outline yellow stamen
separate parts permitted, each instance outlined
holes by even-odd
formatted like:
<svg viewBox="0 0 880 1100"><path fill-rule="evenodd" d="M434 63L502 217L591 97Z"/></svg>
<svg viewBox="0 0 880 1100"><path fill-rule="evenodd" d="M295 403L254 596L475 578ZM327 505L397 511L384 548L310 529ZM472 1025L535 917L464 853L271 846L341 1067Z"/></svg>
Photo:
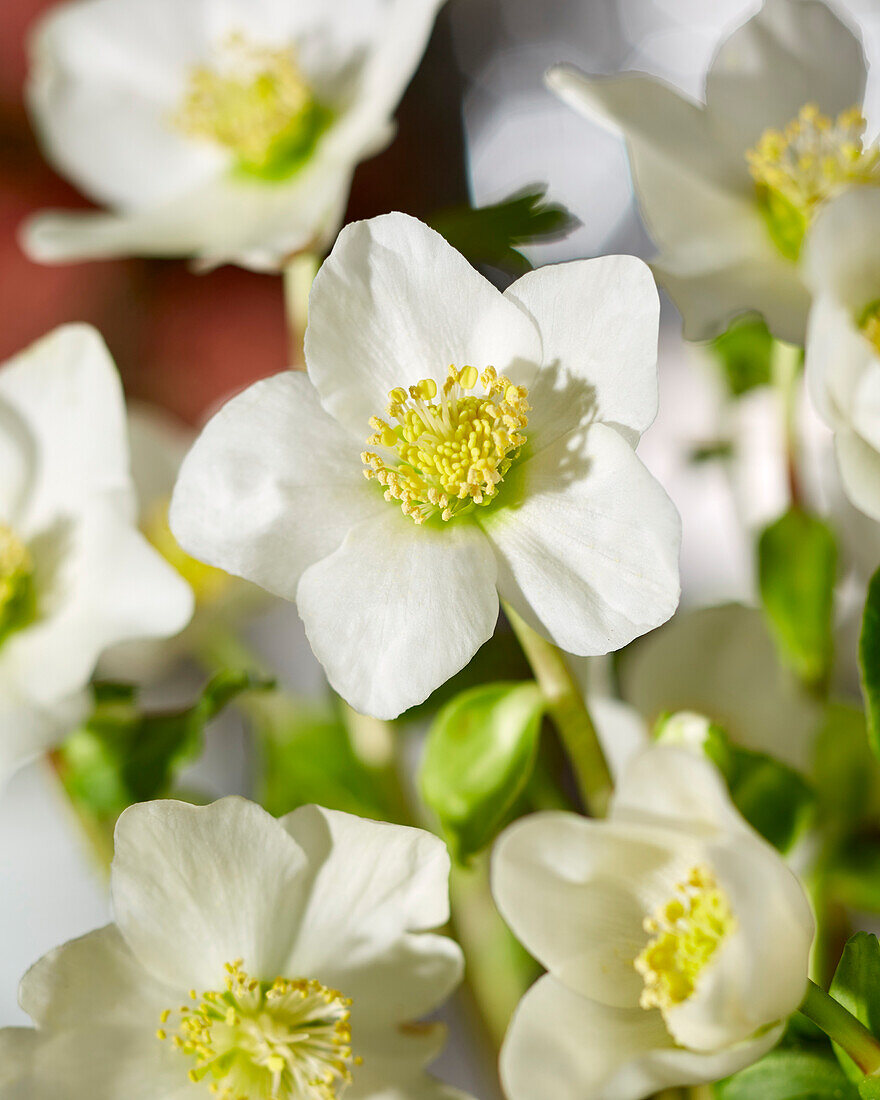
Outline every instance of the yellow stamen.
<svg viewBox="0 0 880 1100"><path fill-rule="evenodd" d="M34 565L28 548L10 527L0 523L0 644L11 634L31 622L36 613L36 596L34 586Z"/></svg>
<svg viewBox="0 0 880 1100"><path fill-rule="evenodd" d="M640 1001L643 1008L659 1008L666 1011L687 1000L694 992L696 981L725 938L737 925L725 894L719 887L711 871L705 867L693 867L684 882L677 884L675 895L644 921L644 929L653 936L633 963L645 981Z"/></svg>
<svg viewBox="0 0 880 1100"><path fill-rule="evenodd" d="M767 129L754 148L749 150L746 155L771 236L784 255L793 260L798 259L808 225L819 206L849 186L877 182L880 175L880 150L875 143L866 149L862 143L867 123L857 107L842 112L835 120L821 114L816 104L806 104L784 130Z"/></svg>
<svg viewBox="0 0 880 1100"><path fill-rule="evenodd" d="M459 370L450 365L437 402L438 388L434 379L423 379L407 391L398 386L389 393L388 417L395 425L375 417L369 422L375 433L366 442L396 454L387 460L371 450L362 454L367 479L376 479L384 488L386 501L399 501L402 511L419 525L437 514L445 522L475 506L491 503L503 478L525 442L523 433L528 421L528 392L488 366L480 376L472 365ZM481 396L468 394L480 381L484 392Z"/></svg>
<svg viewBox="0 0 880 1100"><path fill-rule="evenodd" d="M351 1048L350 999L314 980L276 978L271 982L252 979L242 968L242 959L226 965L225 990L204 992L197 1007L180 1017L173 1045L195 1063L188 1071L189 1080L196 1084L210 1078L210 1087L220 1100L246 1100L250 1097L265 1097L274 1100L336 1100L352 1079L352 1068L360 1063ZM167 1040L167 1032L160 1028L158 1039ZM174 1013L163 1012L164 1021Z"/></svg>
<svg viewBox="0 0 880 1100"><path fill-rule="evenodd" d="M177 129L188 136L208 140L229 150L235 155L237 166L244 174L267 180L285 179L294 173L311 154L319 138L332 120L332 112L316 100L290 48L275 49L253 45L240 34L231 34L221 46L217 68L201 67L192 71L183 103L171 120Z"/></svg>

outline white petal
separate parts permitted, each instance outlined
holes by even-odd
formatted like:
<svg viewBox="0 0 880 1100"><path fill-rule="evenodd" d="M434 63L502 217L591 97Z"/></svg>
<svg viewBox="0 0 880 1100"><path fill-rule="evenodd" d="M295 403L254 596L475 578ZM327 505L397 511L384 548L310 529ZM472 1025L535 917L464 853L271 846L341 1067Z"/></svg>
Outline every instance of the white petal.
<svg viewBox="0 0 880 1100"><path fill-rule="evenodd" d="M0 1030L0 1100L33 1100L33 1088L31 1076L31 1065L41 1039L36 1030L29 1028L18 1028L8 1027Z"/></svg>
<svg viewBox="0 0 880 1100"><path fill-rule="evenodd" d="M167 502L170 498L181 464L194 442L197 434L187 425L157 406L135 401L128 404L128 426L131 472L140 515L150 514L159 502Z"/></svg>
<svg viewBox="0 0 880 1100"><path fill-rule="evenodd" d="M50 1097L54 1100L156 1100L192 1100L193 1086L186 1076L191 1063L167 1042L158 1041L153 1027L143 1022L138 1026L109 1024L51 1033L35 1052L32 1076L33 1097Z"/></svg>
<svg viewBox="0 0 880 1100"><path fill-rule="evenodd" d="M521 277L505 294L526 309L542 336L543 364L530 393L529 436L535 446L544 446L591 418L628 430L637 438L655 419L658 399L657 362L659 300L651 272L641 260L630 256L612 256L547 266Z"/></svg>
<svg viewBox="0 0 880 1100"><path fill-rule="evenodd" d="M597 655L616 650L671 617L679 598L678 559L681 521L669 498L618 433L604 424L594 424L584 432L573 432L521 462L508 473L497 504L479 521L491 540L498 559L499 590L520 614L563 649L579 655Z"/></svg>
<svg viewBox="0 0 880 1100"><path fill-rule="evenodd" d="M447 937L424 934L421 930L438 927L448 919L449 856L442 841L422 830L371 821L314 806L305 806L280 821L308 857L308 871L297 935L284 972L313 976L353 998L353 1029L360 1037L421 1017L439 1005L460 981L462 969L461 950Z"/></svg>
<svg viewBox="0 0 880 1100"><path fill-rule="evenodd" d="M156 1029L159 1013L165 1008L176 1007L186 989L185 985L169 986L156 981L140 964L115 925L109 925L51 951L41 959L25 974L19 990L20 1005L41 1029L55 1031L106 1024L130 1025L152 1031Z"/></svg>
<svg viewBox="0 0 880 1100"><path fill-rule="evenodd" d="M70 520L62 518L28 543L35 562L36 585L43 598L40 615L33 624L9 637L0 656L0 680L7 679L35 701L49 703L84 688L103 650L126 639L170 636L182 630L192 616L193 596L190 587L132 525L127 498L121 502L104 497Z"/></svg>
<svg viewBox="0 0 880 1100"><path fill-rule="evenodd" d="M708 111L728 134L731 145L744 151L753 146L767 128L783 129L787 123L796 118L801 107L815 102L824 114L833 116L862 102L866 79L866 63L860 41L822 0L767 0L762 9L723 43L710 68L706 86Z"/></svg>
<svg viewBox="0 0 880 1100"><path fill-rule="evenodd" d="M609 815L612 821L665 824L684 827L696 835L707 832L754 834L734 806L718 769L707 759L687 749L672 745L653 745L632 760L621 776L614 794Z"/></svg>
<svg viewBox="0 0 880 1100"><path fill-rule="evenodd" d="M468 663L480 646L492 635L497 617L496 567L491 548L479 528L465 520L453 520L441 530L427 524L419 527L388 503L382 513L353 527L338 550L303 573L295 598L310 644L335 690L360 712L389 720L422 700Z"/></svg>
<svg viewBox="0 0 880 1100"><path fill-rule="evenodd" d="M668 1087L714 1081L731 1074L762 1057L782 1037L781 1025L758 1039L709 1056L675 1048L658 1011L610 1008L576 995L548 974L537 982L519 1004L502 1049L500 1066L503 1085L510 1100L585 1100L636 1100Z"/></svg>
<svg viewBox="0 0 880 1100"><path fill-rule="evenodd" d="M853 430L841 429L835 435L835 449L842 482L847 495L853 504L871 518L880 522L880 453Z"/></svg>
<svg viewBox="0 0 880 1100"><path fill-rule="evenodd" d="M89 196L98 201L130 209L167 200L223 172L229 159L223 151L178 133L172 120L185 95L187 71L197 65L205 49L198 40L200 28L192 6L186 11L168 0L149 6L141 2L91 0L87 3L59 5L40 25L32 43L32 61L27 94L36 129L48 159Z"/></svg>
<svg viewBox="0 0 880 1100"><path fill-rule="evenodd" d="M683 317L685 338L690 341L711 339L723 332L734 318L747 312L761 312L774 337L798 345L803 344L810 299L797 266L784 258L775 248L755 211L749 211L748 216L726 221L724 235L714 239L697 239L683 247L662 253L651 265L659 282L672 298ZM677 208L685 215L685 205Z"/></svg>
<svg viewBox="0 0 880 1100"><path fill-rule="evenodd" d="M319 248L334 235L343 214L353 170L361 151L358 146L350 160L320 152L286 184L258 186L224 177L187 191L162 204L126 213L44 211L25 221L21 231L21 245L32 259L47 263L130 255L193 256L205 267L231 262L256 270L278 271L286 256L305 247Z"/></svg>
<svg viewBox="0 0 880 1100"><path fill-rule="evenodd" d="M650 742L649 726L635 708L614 697L590 694L589 699L590 709L609 768L615 782L629 761ZM586 664L591 659L583 659Z"/></svg>
<svg viewBox="0 0 880 1100"><path fill-rule="evenodd" d="M566 986L597 1001L619 1007L636 1007L644 984L633 963L647 942L642 922L652 907L645 899L653 892L653 883L673 878L682 856L661 830L654 832L597 822L566 813L544 813L529 816L507 829L497 844L492 859L492 892L500 912L522 944Z"/></svg>
<svg viewBox="0 0 880 1100"><path fill-rule="evenodd" d="M815 294L827 294L853 314L857 314L880 295L880 257L871 245L880 227L880 190L873 187L855 187L830 202L819 212L805 240L804 263L807 278Z"/></svg>
<svg viewBox="0 0 880 1100"><path fill-rule="evenodd" d="M574 993L549 974L530 988L517 1008L504 1041L500 1059L501 1080L508 1100L582 1100L586 1097L604 1100L636 1100L661 1086L644 1060L655 1050L673 1046L658 1012L606 1007Z"/></svg>
<svg viewBox="0 0 880 1100"><path fill-rule="evenodd" d="M821 291L814 299L810 314L807 334L805 367L807 386L812 400L818 412L830 427L849 426L857 409L857 393L861 379L876 359L876 354L870 343L856 327L854 309L842 302L827 291Z"/></svg>
<svg viewBox="0 0 880 1100"><path fill-rule="evenodd" d="M379 493L363 479L360 452L364 444L348 435L322 408L313 387L302 373L286 372L260 381L229 401L205 427L181 467L170 509L170 525L181 546L194 557L253 581L274 594L293 600L300 577L310 565L337 550L352 524L390 509Z"/></svg>
<svg viewBox="0 0 880 1100"><path fill-rule="evenodd" d="M548 73L548 84L578 111L620 128L626 137L639 204L648 230L661 251L652 268L682 313L686 339L703 340L721 333L735 316L750 309L763 312L773 332L783 339L801 343L809 300L796 268L775 250L754 199L754 186L748 171L743 148L730 148L729 136L701 106L688 100L660 81L638 74L592 78L563 65Z"/></svg>
<svg viewBox="0 0 880 1100"><path fill-rule="evenodd" d="M822 710L803 692L792 673L781 663L760 610L732 604L680 613L671 622L626 653L620 669L623 697L639 710L650 729L663 714L689 709L699 712L723 727L737 745L773 755L796 768L809 769L813 740Z"/></svg>
<svg viewBox="0 0 880 1100"><path fill-rule="evenodd" d="M60 742L86 718L92 706L90 693L85 690L48 704L40 705L20 691L19 686L4 682L0 671L0 767L0 788L16 769Z"/></svg>
<svg viewBox="0 0 880 1100"><path fill-rule="evenodd" d="M203 990L223 988L224 965L242 957L246 972L268 980L283 974L293 938L302 894L306 858L281 825L256 805L239 798L227 798L202 808L171 801L148 802L125 810L116 828L116 850L111 879L114 910L120 930L139 961L158 980Z"/></svg>
<svg viewBox="0 0 880 1100"><path fill-rule="evenodd" d="M313 284L305 351L309 373L327 410L357 435L367 434L370 416L384 416L390 390L429 377L441 383L450 364L483 368L490 365L522 384L530 384L541 358L540 339L534 325L518 306L507 300L435 232L413 218L395 213L346 226Z"/></svg>
<svg viewBox="0 0 880 1100"><path fill-rule="evenodd" d="M811 910L802 886L774 849L755 837L738 837L707 847L707 861L730 902L737 923L697 979L696 990L689 999L666 1014L667 1025L678 1042L691 1049L709 1052L747 1039L769 1025L784 1023L800 1004L806 991L810 950L815 927Z"/></svg>
<svg viewBox="0 0 880 1100"><path fill-rule="evenodd" d="M7 362L0 370L0 406L18 418L18 437L30 451L33 479L28 486L27 508L17 517L24 537L59 517L76 511L78 505L100 491L130 490L125 409L120 379L106 346L97 331L86 325L61 326Z"/></svg>

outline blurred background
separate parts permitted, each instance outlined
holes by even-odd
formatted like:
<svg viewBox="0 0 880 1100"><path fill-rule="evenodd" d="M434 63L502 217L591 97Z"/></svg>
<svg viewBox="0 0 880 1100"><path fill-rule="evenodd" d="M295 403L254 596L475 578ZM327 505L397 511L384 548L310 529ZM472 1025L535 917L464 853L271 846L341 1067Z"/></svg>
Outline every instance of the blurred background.
<svg viewBox="0 0 880 1100"><path fill-rule="evenodd" d="M359 167L347 220L399 209L423 217L447 206L492 203L529 184L547 184L550 198L566 206L581 223L566 239L525 250L534 265L619 251L650 258L652 246L638 219L623 141L578 116L544 89L541 75L553 62L568 61L596 74L634 69L656 74L697 98L716 43L759 7L751 0L449 0L439 19L430 47L400 109L398 138L385 153ZM22 99L28 29L52 0L0 0L0 362L63 321L88 321L100 328L122 372L129 397L152 403L196 427L219 401L255 379L285 368L287 347L280 279L227 268L196 276L181 262L142 260L40 268L26 259L17 245L16 228L28 212L48 206L83 205L83 201L44 164L30 130ZM787 491L781 451L781 416L769 388L755 390L730 410L720 377L701 348L683 346L674 310L665 303L661 340L659 417L639 452L672 496L684 517L683 582L685 607L753 597L751 531L784 509ZM3 949L0 953L0 1026L25 1022L14 992L23 970L48 948L104 922L108 915L102 882L93 871L50 778L35 764L21 772L0 798L0 888ZM253 640L281 670L286 683L301 694L322 692L322 681L292 608L272 608L252 626ZM242 732L231 717L215 728L198 780L218 793L248 787ZM838 9L862 30L869 59L880 49L880 4L875 0L850 0ZM492 1085L476 1077L459 1042L440 1069L443 1076L488 1098ZM805 429L819 489L828 439L808 412ZM740 443L730 461L694 461L694 454L734 434ZM874 135L880 118L880 88L872 72L866 112ZM184 675L176 688L185 699L190 686Z"/></svg>

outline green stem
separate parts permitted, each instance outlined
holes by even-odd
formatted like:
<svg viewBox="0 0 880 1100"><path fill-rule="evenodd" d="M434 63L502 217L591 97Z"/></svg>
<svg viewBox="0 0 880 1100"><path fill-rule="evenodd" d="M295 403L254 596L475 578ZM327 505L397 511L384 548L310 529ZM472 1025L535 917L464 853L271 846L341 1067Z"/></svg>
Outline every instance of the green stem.
<svg viewBox="0 0 880 1100"><path fill-rule="evenodd" d="M285 309L290 339L290 366L295 369L304 369L305 365L303 349L303 341L308 319L308 308L310 289L321 263L320 258L313 253L304 252L295 255L284 265L283 273Z"/></svg>
<svg viewBox="0 0 880 1100"><path fill-rule="evenodd" d="M559 649L535 632L507 603L503 607L548 704L548 710L559 733L575 773L579 791L585 807L592 817L604 816L612 787L612 778L591 716L580 689Z"/></svg>
<svg viewBox="0 0 880 1100"><path fill-rule="evenodd" d="M812 981L809 981L806 997L800 1007L800 1012L812 1021L846 1052L866 1075L880 1075L880 1043L864 1025L842 1005Z"/></svg>
<svg viewBox="0 0 880 1100"><path fill-rule="evenodd" d="M797 382L801 363L802 351L799 347L774 339L771 354L771 371L772 379L781 396L783 407L783 419L785 442L786 468L792 506L802 504L802 494L798 470L799 454L800 449L797 426Z"/></svg>

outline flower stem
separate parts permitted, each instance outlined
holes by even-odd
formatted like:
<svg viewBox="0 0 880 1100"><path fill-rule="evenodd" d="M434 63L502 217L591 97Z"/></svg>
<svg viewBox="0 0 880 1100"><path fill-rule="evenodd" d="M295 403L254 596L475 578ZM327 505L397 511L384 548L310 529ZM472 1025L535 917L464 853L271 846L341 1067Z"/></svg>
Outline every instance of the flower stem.
<svg viewBox="0 0 880 1100"><path fill-rule="evenodd" d="M798 469L799 457L799 444L797 422L797 381L801 363L802 351L799 347L774 339L771 352L771 373L773 382L780 394L783 408L783 423L785 439L785 451L786 469L792 507L802 503L802 494Z"/></svg>
<svg viewBox="0 0 880 1100"><path fill-rule="evenodd" d="M880 1075L880 1041L848 1010L813 982L809 981L806 997L800 1007L800 1012L812 1021L846 1052L866 1075Z"/></svg>
<svg viewBox="0 0 880 1100"><path fill-rule="evenodd" d="M558 648L535 632L507 603L503 607L548 704L549 712L559 733L575 773L579 791L585 807L591 816L600 817L604 815L612 788L612 778L591 716L581 691Z"/></svg>
<svg viewBox="0 0 880 1100"><path fill-rule="evenodd" d="M292 256L283 267L284 298L290 343L290 365L292 369L305 369L305 362L303 348L303 341L308 319L308 307L310 290L320 265L320 259L315 253L303 252Z"/></svg>

